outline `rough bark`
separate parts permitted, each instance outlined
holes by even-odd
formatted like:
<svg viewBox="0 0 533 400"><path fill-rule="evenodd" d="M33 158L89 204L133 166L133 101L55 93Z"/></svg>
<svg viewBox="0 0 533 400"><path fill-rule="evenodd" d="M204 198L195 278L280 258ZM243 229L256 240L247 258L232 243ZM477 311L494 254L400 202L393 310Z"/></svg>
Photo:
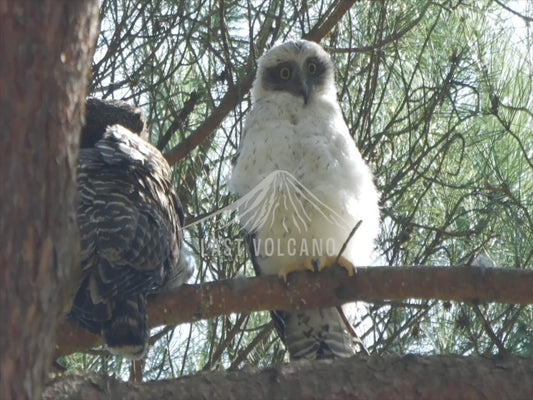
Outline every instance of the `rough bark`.
<svg viewBox="0 0 533 400"><path fill-rule="evenodd" d="M317 274L305 272L291 274L286 284L275 276L227 280L198 285L187 285L173 292L166 293L152 300L149 305L149 322L151 326L166 324L177 324L227 314L276 309L287 310L338 305L357 300L373 301L419 299L435 299L448 301L495 302L518 304L533 304L533 271L503 268L455 267L407 267L401 268L373 267L359 269L354 277L348 278L345 271L339 268L330 269ZM65 322L58 331L56 357L85 349L101 343L98 337Z"/></svg>
<svg viewBox="0 0 533 400"><path fill-rule="evenodd" d="M46 0L35 2L22 2L15 0L0 0L0 104L0 178L2 198L0 205L0 313L2 320L0 327L0 392L3 399L35 399L40 394L44 377L50 363L58 318L62 310L66 308L72 268L75 263L77 245L74 206L77 147L87 78L98 28L98 10L96 1Z"/></svg>
<svg viewBox="0 0 533 400"><path fill-rule="evenodd" d="M445 355L427 357L408 355L409 356L359 357L349 359L306 361L280 365L260 370L251 368L240 371L210 372L172 380L151 382L140 385L125 383L109 377L95 375L62 377L50 383L45 391L44 400L50 399L61 400L86 398L97 399L224 399L340 399L361 399L370 400L397 399L474 400L533 399L533 364L530 359L515 358L499 359Z"/></svg>

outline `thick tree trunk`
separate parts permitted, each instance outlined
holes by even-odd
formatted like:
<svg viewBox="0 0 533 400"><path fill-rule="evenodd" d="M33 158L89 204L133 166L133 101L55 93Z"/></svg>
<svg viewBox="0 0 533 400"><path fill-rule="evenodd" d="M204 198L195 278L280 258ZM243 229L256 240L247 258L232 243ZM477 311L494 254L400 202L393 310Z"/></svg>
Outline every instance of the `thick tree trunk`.
<svg viewBox="0 0 533 400"><path fill-rule="evenodd" d="M533 399L533 364L530 359L511 358L502 360L494 360L478 357L464 357L448 355L425 357L410 355L404 357L394 356L314 361L304 361L276 366L260 370L254 368L236 371L200 373L193 376L172 380L151 382L141 385L127 383L108 377L95 375L77 376L64 376L50 383L45 391L43 400L67 400L95 398L102 399L228 399L355 399L375 400L392 399L427 399L472 400Z"/></svg>
<svg viewBox="0 0 533 400"><path fill-rule="evenodd" d="M33 399L39 397L43 380L53 352L56 326L59 314L67 307L67 292L77 255L78 239L76 234L74 206L77 147L88 74L98 27L98 1L46 0L35 2L12 0L0 0L0 108L0 180L2 199L0 205L0 312L2 319L0 326L0 391L2 399Z"/></svg>

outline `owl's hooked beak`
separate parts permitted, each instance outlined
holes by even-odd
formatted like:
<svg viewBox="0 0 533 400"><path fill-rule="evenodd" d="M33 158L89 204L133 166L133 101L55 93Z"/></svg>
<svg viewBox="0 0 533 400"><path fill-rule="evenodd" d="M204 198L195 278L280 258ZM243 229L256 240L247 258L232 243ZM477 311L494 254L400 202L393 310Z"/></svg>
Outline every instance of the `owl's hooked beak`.
<svg viewBox="0 0 533 400"><path fill-rule="evenodd" d="M304 100L304 104L306 105L308 104L309 94L309 89L306 83L304 82L300 82L299 87L298 93L302 96Z"/></svg>

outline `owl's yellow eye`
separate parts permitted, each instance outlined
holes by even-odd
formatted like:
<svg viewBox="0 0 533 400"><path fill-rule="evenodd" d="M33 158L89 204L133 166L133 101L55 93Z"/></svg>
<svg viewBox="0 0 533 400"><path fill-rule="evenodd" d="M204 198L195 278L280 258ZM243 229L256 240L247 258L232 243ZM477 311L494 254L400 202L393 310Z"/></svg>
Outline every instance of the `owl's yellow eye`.
<svg viewBox="0 0 533 400"><path fill-rule="evenodd" d="M281 79L286 81L290 79L291 77L291 69L288 67L282 67L280 70L280 77Z"/></svg>
<svg viewBox="0 0 533 400"><path fill-rule="evenodd" d="M308 72L311 75L315 75L317 72L317 64L313 62L309 62L307 66Z"/></svg>

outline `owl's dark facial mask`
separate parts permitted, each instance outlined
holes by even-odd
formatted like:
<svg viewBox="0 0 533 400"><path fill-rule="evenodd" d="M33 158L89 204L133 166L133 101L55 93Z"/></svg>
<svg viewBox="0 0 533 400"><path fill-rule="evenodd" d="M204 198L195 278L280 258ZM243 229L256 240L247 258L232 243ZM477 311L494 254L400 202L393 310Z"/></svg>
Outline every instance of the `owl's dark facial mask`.
<svg viewBox="0 0 533 400"><path fill-rule="evenodd" d="M266 69L262 82L265 90L286 91L296 96L302 96L306 105L315 89L325 84L326 76L327 66L315 57L308 57L304 64L300 66L294 61L281 62L275 66Z"/></svg>

